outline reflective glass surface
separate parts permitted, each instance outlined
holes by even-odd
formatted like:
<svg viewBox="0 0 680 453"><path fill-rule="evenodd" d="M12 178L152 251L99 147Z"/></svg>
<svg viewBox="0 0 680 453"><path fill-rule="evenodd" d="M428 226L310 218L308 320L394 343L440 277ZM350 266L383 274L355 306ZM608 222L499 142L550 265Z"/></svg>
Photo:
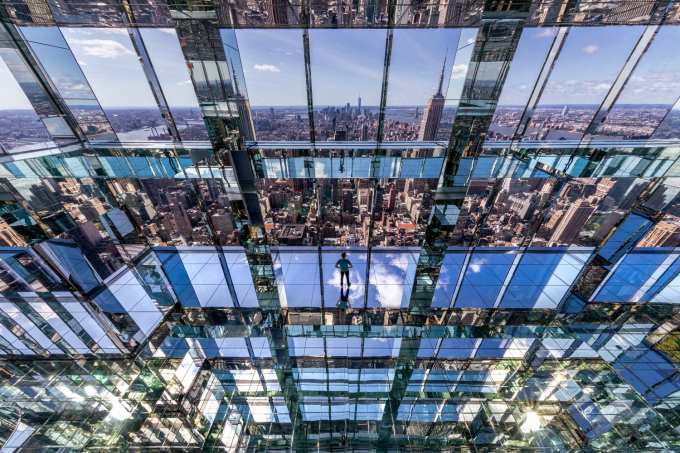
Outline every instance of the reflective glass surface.
<svg viewBox="0 0 680 453"><path fill-rule="evenodd" d="M680 152L676 38L680 9L674 2L414 2L334 1L95 2L6 0L0 8L0 446L1 452L376 452L676 452L680 447Z"/></svg>

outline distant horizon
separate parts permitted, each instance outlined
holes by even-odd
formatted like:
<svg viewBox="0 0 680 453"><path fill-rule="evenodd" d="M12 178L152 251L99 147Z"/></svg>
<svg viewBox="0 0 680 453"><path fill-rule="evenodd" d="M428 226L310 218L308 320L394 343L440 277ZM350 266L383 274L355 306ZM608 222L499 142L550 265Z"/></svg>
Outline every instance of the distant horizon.
<svg viewBox="0 0 680 453"><path fill-rule="evenodd" d="M557 108L566 106L573 107L579 106L584 107L594 107L599 108L601 104L574 104L561 103L557 104L546 104L538 105L535 109L542 108ZM641 106L650 107L666 107L670 106L673 107L674 103L668 104L616 104L611 108L618 107L643 107ZM500 105L496 108L524 108L527 106L518 104L516 105Z"/></svg>
<svg viewBox="0 0 680 453"><path fill-rule="evenodd" d="M599 108L601 104L561 104L545 104L537 106L536 108L562 108L566 106L573 107L584 107ZM104 111L125 110L160 110L150 106L119 106L103 108ZM279 109L289 108L302 109L308 109L308 105L283 105L279 106L273 105L269 105L255 106L251 105L251 109L268 109L272 108ZM620 107L662 107L667 108L672 107L675 103L664 104L616 104L611 108ZM419 105L392 105L384 107L386 110L393 109L406 108L427 107L421 104ZM0 111L36 111L32 108L6 108L0 107ZM200 106L172 106L169 110L186 109L200 109ZM321 105L312 107L316 110L329 107L345 108L346 104L341 105ZM526 108L526 105L521 105L499 105L496 110L503 108ZM97 108L97 106L82 104L84 105L74 104L69 107L80 107ZM362 105L362 108L380 109L378 105ZM351 109L359 106L350 104ZM450 107L457 107L457 105L453 105Z"/></svg>

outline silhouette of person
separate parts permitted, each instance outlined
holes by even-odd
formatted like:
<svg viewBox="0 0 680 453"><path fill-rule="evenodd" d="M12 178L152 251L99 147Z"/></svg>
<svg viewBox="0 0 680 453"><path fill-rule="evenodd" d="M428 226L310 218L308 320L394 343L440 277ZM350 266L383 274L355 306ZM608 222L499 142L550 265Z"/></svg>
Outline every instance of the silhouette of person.
<svg viewBox="0 0 680 453"><path fill-rule="evenodd" d="M340 269L341 273L341 288L343 284L343 277L346 277L348 288L351 284L349 278L349 269L353 267L352 263L346 259L346 253L342 252L341 259L337 261L335 267Z"/></svg>

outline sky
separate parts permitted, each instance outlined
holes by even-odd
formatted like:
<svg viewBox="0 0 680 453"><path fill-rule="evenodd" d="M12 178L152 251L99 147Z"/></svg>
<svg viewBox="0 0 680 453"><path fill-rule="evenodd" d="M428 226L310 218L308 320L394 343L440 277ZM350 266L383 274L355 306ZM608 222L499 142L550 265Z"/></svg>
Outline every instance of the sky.
<svg viewBox="0 0 680 453"><path fill-rule="evenodd" d="M150 88L126 30L113 28L60 28L63 34L91 87L103 108L136 107L157 107Z"/></svg>
<svg viewBox="0 0 680 453"><path fill-rule="evenodd" d="M140 31L146 48L160 83L167 102L170 107L198 107L198 102L188 68L182 52L178 37L174 28L142 28Z"/></svg>
<svg viewBox="0 0 680 453"><path fill-rule="evenodd" d="M34 110L28 99L7 66L1 58L0 61L0 94L0 110L23 109Z"/></svg>
<svg viewBox="0 0 680 453"><path fill-rule="evenodd" d="M524 105L528 102L535 84L557 32L557 28L524 28L519 42L498 103L499 106L512 105Z"/></svg>
<svg viewBox="0 0 680 453"><path fill-rule="evenodd" d="M261 29L237 29L236 35L251 106L307 106L307 101L302 34L302 30L275 29L271 30Z"/></svg>
<svg viewBox="0 0 680 453"><path fill-rule="evenodd" d="M446 55L446 65L443 90L445 96L458 45L460 34L460 29L446 28L442 29L398 29L394 31L388 86L387 106L424 106L431 97L436 93L442 66ZM455 76L465 76L467 65L460 65L456 68Z"/></svg>
<svg viewBox="0 0 680 453"><path fill-rule="evenodd" d="M313 99L316 108L328 105L339 106L349 103L356 108L358 96L362 96L362 106L380 106L387 31L378 29L311 29L309 33Z"/></svg>
<svg viewBox="0 0 680 453"><path fill-rule="evenodd" d="M598 104L602 102L640 37L645 27L641 26L609 26L607 27L575 27L570 30L547 83L538 105Z"/></svg>
<svg viewBox="0 0 680 453"><path fill-rule="evenodd" d="M678 52L678 43L680 43L680 27L662 27L636 68L627 84L617 101L617 105L628 104L673 104L680 95L680 52Z"/></svg>
<svg viewBox="0 0 680 453"><path fill-rule="evenodd" d="M330 105L341 106L347 103L356 106L359 95L364 106L379 106L381 96L386 36L385 30L310 30L310 52L313 100L316 107ZM395 30L392 49L387 105L398 106L423 106L436 91L442 65L447 55L443 93L445 94L451 77L451 85L457 85L453 79L460 79L458 85L462 86L472 48L467 41L474 42L475 31L464 30L465 42L461 39L461 31L457 29L426 29L422 30ZM301 30L254 30L238 29L236 35L251 105L256 106L305 106L307 101L302 34ZM458 46L463 47L462 58L456 58Z"/></svg>
<svg viewBox="0 0 680 453"><path fill-rule="evenodd" d="M87 87L88 82L104 108L129 107L157 107L152 93L125 29L101 28L61 28L65 42L56 28L29 27L21 29L65 98L93 99ZM309 31L314 102L316 106L355 104L360 95L364 106L379 106L383 72L386 31L373 29L335 30L314 29ZM440 29L396 29L394 33L387 105L424 105L435 92L443 59L447 55L444 87L448 87L447 99L457 99L463 83L476 30ZM242 90L247 90L252 106L270 106L307 105L301 30L252 30L222 31L226 52L235 64ZM606 26L571 28L539 104L598 103L603 99L643 31L643 27ZM680 95L680 55L675 48L680 40L680 28L667 26L662 28L642 59L616 104L672 104ZM197 102L175 29L141 29L142 35L169 104L175 107L196 107ZM524 29L498 105L524 105L529 97L555 35L555 28ZM28 101L4 63L0 65L0 109L30 108ZM69 47L76 58L70 56Z"/></svg>

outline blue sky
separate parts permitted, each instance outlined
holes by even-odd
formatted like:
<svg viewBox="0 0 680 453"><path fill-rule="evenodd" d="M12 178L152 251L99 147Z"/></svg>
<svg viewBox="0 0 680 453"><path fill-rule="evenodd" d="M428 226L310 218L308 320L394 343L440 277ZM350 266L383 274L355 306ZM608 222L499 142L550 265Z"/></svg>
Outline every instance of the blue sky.
<svg viewBox="0 0 680 453"><path fill-rule="evenodd" d="M373 29L335 30L314 30L309 31L314 101L316 106L355 104L360 94L364 105L379 106L383 71L386 31ZM571 29L540 101L540 105L555 104L600 103L643 32L643 27L610 26L606 27L580 27ZM242 88L247 88L251 104L266 106L307 105L301 30L236 30L236 39L223 36L233 46L237 39L241 54L241 61L235 52L230 52L238 71L243 68L245 82L241 80ZM155 107L156 103L125 29L103 28L61 28L64 37L103 107ZM397 30L394 35L387 105L424 105L435 91L444 55L448 47L445 88L457 56L450 85L460 85L464 79L467 61L461 57L470 50L458 29ZM674 103L680 94L680 53L675 49L680 38L680 28L666 26L661 29L618 100L617 104ZM197 106L197 101L174 29L142 29L142 35L170 106ZM499 105L523 105L527 101L555 34L555 28L524 29ZM40 46L40 59L65 76L64 83L76 88L83 80L72 63L65 59L66 43L56 41L55 28L30 27L22 30L30 40L52 46ZM30 108L27 99L4 64L0 64L0 108Z"/></svg>
<svg viewBox="0 0 680 453"><path fill-rule="evenodd" d="M23 91L5 63L0 58L0 94L0 110L23 109L33 110L32 106Z"/></svg>
<svg viewBox="0 0 680 453"><path fill-rule="evenodd" d="M386 34L384 30L310 30L310 56L312 71L313 94L315 106L355 104L360 94L364 106L379 106L382 84ZM302 35L300 30L251 30L236 30L238 43L251 105L256 106L303 106L307 104ZM448 53L443 91L445 95L449 83L461 32L457 29L428 29L424 30L395 30L394 34L388 91L388 105L423 106L436 91L440 72L448 47ZM458 63L453 71L454 78L464 79L468 60Z"/></svg>
<svg viewBox="0 0 680 453"><path fill-rule="evenodd" d="M617 100L617 104L673 104L680 94L680 52L678 52L678 43L680 43L680 27L670 27L666 26L661 29L636 68L623 91Z"/></svg>
<svg viewBox="0 0 680 453"><path fill-rule="evenodd" d="M396 29L394 33L389 77L387 101L388 106L425 106L429 98L436 93L438 83L444 58L448 51L443 89L445 96L455 57L460 35L460 29ZM459 65L454 76L464 76L468 65Z"/></svg>
<svg viewBox="0 0 680 453"><path fill-rule="evenodd" d="M270 30L238 29L236 33L244 75L250 102L252 106L307 106L307 101L302 34L302 30Z"/></svg>
<svg viewBox="0 0 680 453"><path fill-rule="evenodd" d="M62 32L97 98L104 109L122 107L157 107L150 88L126 30L113 28L61 28Z"/></svg>
<svg viewBox="0 0 680 453"><path fill-rule="evenodd" d="M539 105L564 104L600 104L626 61L644 30L643 26L610 26L606 27L576 27L571 29L539 102Z"/></svg>
<svg viewBox="0 0 680 453"><path fill-rule="evenodd" d="M537 28L531 29L527 28L523 30L519 43L498 103L499 106L510 105L525 105L529 99L544 62L547 57L556 33L557 28Z"/></svg>
<svg viewBox="0 0 680 453"><path fill-rule="evenodd" d="M379 106L381 94L387 30L371 29L354 29L334 30L312 29L309 33L312 76L313 102L316 108L327 105L340 106L349 103L355 107L360 94L363 106Z"/></svg>
<svg viewBox="0 0 680 453"><path fill-rule="evenodd" d="M167 102L170 107L198 107L198 103L190 76L175 29L147 28L140 29L145 46L150 57Z"/></svg>

